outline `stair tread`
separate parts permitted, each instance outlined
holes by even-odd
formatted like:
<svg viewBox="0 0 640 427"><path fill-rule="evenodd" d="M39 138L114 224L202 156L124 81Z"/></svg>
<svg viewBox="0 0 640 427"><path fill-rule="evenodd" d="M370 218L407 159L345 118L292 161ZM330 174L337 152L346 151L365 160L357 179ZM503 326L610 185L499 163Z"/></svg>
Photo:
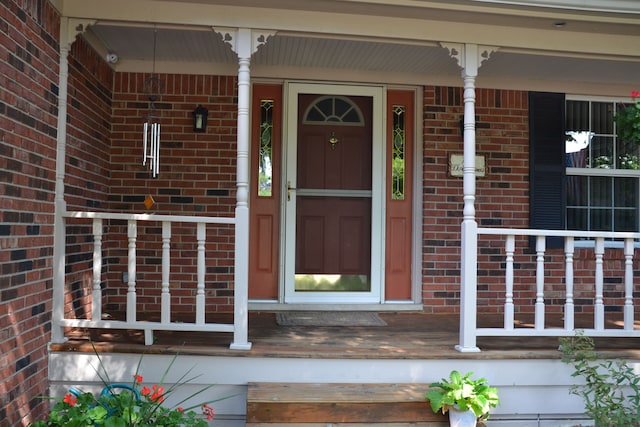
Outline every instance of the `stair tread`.
<svg viewBox="0 0 640 427"><path fill-rule="evenodd" d="M365 384L341 383L249 383L247 402L262 402L315 403L324 402L335 403L339 402L360 403L393 402L425 402L424 396L429 384Z"/></svg>

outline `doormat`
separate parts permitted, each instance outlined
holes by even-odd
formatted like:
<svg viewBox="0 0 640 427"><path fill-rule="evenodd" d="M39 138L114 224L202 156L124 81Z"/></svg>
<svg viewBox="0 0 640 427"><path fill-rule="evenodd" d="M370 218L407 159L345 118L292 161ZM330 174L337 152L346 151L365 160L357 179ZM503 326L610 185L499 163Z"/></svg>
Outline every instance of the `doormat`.
<svg viewBox="0 0 640 427"><path fill-rule="evenodd" d="M285 312L276 314L276 321L278 325L283 326L376 326L386 326L386 322L375 313L369 312L341 312Z"/></svg>

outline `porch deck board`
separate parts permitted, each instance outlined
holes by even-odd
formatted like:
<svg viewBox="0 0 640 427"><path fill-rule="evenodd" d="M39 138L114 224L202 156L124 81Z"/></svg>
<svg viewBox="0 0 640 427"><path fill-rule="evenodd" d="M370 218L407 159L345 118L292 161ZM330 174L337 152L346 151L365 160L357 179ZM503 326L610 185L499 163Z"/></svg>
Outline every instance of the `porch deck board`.
<svg viewBox="0 0 640 427"><path fill-rule="evenodd" d="M76 328L66 330L67 342L50 346L52 351L72 351L93 352L92 345L99 351L128 353L185 354L245 357L339 358L344 359L438 359L466 358L475 359L556 359L562 357L558 351L558 337L479 337L477 343L481 353L460 353L453 348L458 344L459 324L459 315L418 313L379 313L388 326L376 327L338 327L278 326L273 312L252 312L249 316L249 337L252 347L249 351L230 350L229 346L233 338L231 333L218 333L159 331L154 332L155 343L150 346L144 346L144 331L103 329L99 330L89 330ZM606 356L640 358L640 339L618 338L595 338L596 349ZM478 317L478 327L494 327L502 324L502 316L483 314ZM587 328L592 324L593 314L576 316L576 326ZM621 324L617 312L607 316L607 328ZM547 316L547 324L560 327L562 319L559 315ZM207 321L232 323L231 316L210 316ZM532 327L531 320L519 315L518 327Z"/></svg>

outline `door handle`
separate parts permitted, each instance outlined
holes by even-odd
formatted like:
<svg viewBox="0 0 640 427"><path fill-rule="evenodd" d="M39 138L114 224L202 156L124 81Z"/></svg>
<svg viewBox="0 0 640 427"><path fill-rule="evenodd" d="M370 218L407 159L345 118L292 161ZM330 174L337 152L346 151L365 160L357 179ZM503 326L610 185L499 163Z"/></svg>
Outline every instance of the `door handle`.
<svg viewBox="0 0 640 427"><path fill-rule="evenodd" d="M291 199L291 193L292 189L294 192L296 189L295 187L291 187L291 183L292 182L288 181L287 188L287 200L290 201Z"/></svg>

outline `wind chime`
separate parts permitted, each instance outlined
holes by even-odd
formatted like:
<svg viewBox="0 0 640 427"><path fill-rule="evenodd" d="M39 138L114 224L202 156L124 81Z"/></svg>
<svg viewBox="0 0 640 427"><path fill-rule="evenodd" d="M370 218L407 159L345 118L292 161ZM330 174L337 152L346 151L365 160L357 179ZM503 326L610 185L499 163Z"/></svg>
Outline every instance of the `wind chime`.
<svg viewBox="0 0 640 427"><path fill-rule="evenodd" d="M155 103L160 97L162 90L163 83L155 74L157 29L154 29L153 46L153 66L151 76L144 81L143 91L147 96L149 100L149 112L143 125L143 166L149 165L149 169L153 178L157 177L159 172L160 154L160 137L161 133L160 122L160 118L156 113L156 107Z"/></svg>

